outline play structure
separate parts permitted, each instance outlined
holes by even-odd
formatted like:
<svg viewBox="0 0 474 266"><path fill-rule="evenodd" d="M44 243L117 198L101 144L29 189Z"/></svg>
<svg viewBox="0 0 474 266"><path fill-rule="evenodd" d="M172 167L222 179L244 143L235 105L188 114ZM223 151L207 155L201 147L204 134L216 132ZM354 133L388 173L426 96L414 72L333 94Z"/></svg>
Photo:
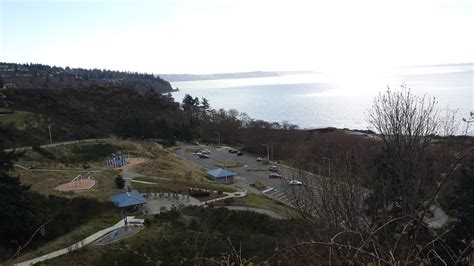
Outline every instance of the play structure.
<svg viewBox="0 0 474 266"><path fill-rule="evenodd" d="M105 162L106 166L111 167L121 167L127 164L128 160L127 159L125 156L119 153L120 154L112 154L112 157L108 159L105 160Z"/></svg>
<svg viewBox="0 0 474 266"><path fill-rule="evenodd" d="M88 190L92 188L95 185L96 181L89 178L92 176L92 172L87 172L86 174L82 175L81 174L73 178L70 182L63 184L59 185L54 189L61 192L76 192Z"/></svg>

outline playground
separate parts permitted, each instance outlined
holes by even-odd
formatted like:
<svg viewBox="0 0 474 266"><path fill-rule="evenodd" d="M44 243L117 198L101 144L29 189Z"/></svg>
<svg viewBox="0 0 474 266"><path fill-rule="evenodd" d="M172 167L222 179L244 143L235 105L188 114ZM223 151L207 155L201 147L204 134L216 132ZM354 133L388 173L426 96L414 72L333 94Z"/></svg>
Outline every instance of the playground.
<svg viewBox="0 0 474 266"><path fill-rule="evenodd" d="M96 182L96 181L91 179L90 177L92 176L92 172L87 172L86 174L82 175L81 174L72 179L70 182L66 183L60 185L55 188L56 191L65 192L77 192L90 190L91 188L95 186Z"/></svg>

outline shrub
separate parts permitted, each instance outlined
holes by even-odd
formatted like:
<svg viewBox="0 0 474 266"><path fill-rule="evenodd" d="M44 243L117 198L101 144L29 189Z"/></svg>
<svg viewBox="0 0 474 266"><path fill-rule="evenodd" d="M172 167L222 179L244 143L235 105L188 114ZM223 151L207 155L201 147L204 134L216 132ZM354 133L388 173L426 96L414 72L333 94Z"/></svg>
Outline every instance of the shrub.
<svg viewBox="0 0 474 266"><path fill-rule="evenodd" d="M189 191L190 195L190 196L195 197L206 197L210 196L210 192L206 191L196 190L191 190Z"/></svg>
<svg viewBox="0 0 474 266"><path fill-rule="evenodd" d="M122 189L123 189L125 185L125 181L120 173L115 179L115 183L117 187L117 188Z"/></svg>
<svg viewBox="0 0 474 266"><path fill-rule="evenodd" d="M231 204L235 201L234 200L233 198L227 198L222 201L226 204Z"/></svg>

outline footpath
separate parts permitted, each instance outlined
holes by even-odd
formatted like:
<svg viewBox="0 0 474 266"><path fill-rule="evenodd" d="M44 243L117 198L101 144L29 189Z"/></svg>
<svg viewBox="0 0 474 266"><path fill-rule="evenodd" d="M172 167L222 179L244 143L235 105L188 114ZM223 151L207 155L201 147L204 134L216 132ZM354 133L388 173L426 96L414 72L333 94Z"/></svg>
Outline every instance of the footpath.
<svg viewBox="0 0 474 266"><path fill-rule="evenodd" d="M124 219L121 219L119 222L112 226L99 231L80 241L66 248L52 252L48 254L26 261L17 264L15 265L22 266L27 266L50 259L60 256L81 248L96 241L105 235L114 230L124 227L125 225ZM137 224L143 226L144 219L137 219L133 216L127 216L127 219L130 224Z"/></svg>

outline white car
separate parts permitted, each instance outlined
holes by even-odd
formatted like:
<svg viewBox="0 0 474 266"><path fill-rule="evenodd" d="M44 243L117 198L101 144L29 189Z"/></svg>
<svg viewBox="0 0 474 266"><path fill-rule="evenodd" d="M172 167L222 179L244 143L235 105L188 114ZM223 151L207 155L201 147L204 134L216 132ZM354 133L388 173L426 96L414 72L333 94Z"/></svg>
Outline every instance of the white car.
<svg viewBox="0 0 474 266"><path fill-rule="evenodd" d="M297 180L291 180L287 183L290 185L302 185L302 182Z"/></svg>
<svg viewBox="0 0 474 266"><path fill-rule="evenodd" d="M204 149L200 151L202 152L200 153L205 154L210 154L211 153L209 149Z"/></svg>

